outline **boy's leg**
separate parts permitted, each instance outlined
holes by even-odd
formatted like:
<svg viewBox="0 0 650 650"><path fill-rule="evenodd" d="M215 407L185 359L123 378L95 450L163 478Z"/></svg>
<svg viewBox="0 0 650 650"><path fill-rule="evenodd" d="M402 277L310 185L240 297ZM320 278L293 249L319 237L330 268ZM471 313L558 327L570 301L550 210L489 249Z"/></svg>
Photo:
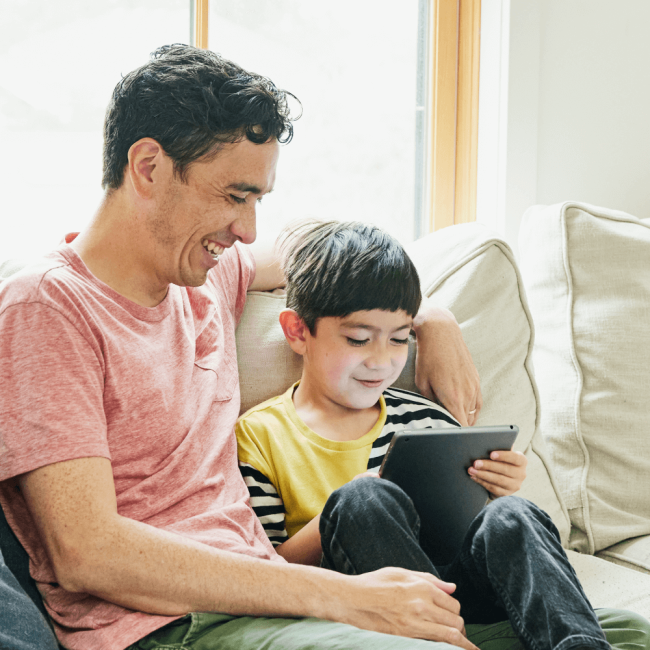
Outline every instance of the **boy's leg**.
<svg viewBox="0 0 650 650"><path fill-rule="evenodd" d="M558 532L548 515L532 503L517 497L502 497L485 507L471 525L459 555L451 565L440 569L441 577L457 584L456 594L462 605L462 615L467 623L492 623L500 610L505 609L512 626L527 647L542 650L568 650L572 648L610 648L597 618L561 545Z"/></svg>
<svg viewBox="0 0 650 650"><path fill-rule="evenodd" d="M301 619L238 617L212 613L193 613L158 630L131 646L126 650L175 650L258 650L262 647L266 650L459 650L447 644L400 637L363 630L351 626L313 618Z"/></svg>
<svg viewBox="0 0 650 650"><path fill-rule="evenodd" d="M431 573L439 577L437 569L419 545L420 520L409 497L395 484L385 480L371 477L363 477L355 480L341 487L330 496L322 512L319 525L323 555L322 567L350 575L358 575L390 566Z"/></svg>

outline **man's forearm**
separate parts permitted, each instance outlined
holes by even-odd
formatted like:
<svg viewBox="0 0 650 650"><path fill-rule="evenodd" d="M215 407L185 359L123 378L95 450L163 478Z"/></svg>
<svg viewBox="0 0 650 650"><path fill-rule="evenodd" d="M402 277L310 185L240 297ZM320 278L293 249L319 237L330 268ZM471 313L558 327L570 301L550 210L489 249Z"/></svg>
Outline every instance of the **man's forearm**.
<svg viewBox="0 0 650 650"><path fill-rule="evenodd" d="M117 516L114 523L101 531L101 535L90 535L85 545L76 551L70 561L76 566L68 571L64 586L73 591L86 592L131 609L165 615L180 615L193 611L214 611L242 615L275 616L307 616L330 617L326 607L344 576L309 567L262 560L219 550L143 523Z"/></svg>

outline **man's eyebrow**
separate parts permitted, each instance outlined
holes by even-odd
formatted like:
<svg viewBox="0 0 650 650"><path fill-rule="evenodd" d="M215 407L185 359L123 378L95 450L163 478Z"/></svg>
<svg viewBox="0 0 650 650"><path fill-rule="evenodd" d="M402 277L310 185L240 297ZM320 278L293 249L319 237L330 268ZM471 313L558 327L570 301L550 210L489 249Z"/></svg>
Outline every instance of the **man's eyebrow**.
<svg viewBox="0 0 650 650"><path fill-rule="evenodd" d="M242 192L248 192L256 194L263 194L262 189L255 185L249 183L243 182L233 183L227 186L227 189L233 189ZM266 194L272 193L273 188L266 192Z"/></svg>

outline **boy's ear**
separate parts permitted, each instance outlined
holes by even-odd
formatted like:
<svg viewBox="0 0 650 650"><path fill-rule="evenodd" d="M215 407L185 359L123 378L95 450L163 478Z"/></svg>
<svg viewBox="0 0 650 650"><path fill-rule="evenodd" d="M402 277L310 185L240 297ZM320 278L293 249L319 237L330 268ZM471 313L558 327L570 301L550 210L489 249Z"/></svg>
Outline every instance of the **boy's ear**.
<svg viewBox="0 0 650 650"><path fill-rule="evenodd" d="M284 309L279 315L279 321L285 336L292 350L298 354L304 355L306 348L306 336L308 332L308 328L300 316L293 309Z"/></svg>

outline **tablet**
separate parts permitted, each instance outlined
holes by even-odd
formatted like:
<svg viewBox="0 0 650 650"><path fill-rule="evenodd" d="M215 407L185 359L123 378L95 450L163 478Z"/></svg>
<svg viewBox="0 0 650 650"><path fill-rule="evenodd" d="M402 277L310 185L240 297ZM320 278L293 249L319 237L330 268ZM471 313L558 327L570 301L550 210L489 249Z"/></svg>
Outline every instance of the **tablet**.
<svg viewBox="0 0 650 650"><path fill-rule="evenodd" d="M435 565L449 564L459 552L466 533L472 521L488 501L488 492L468 475L467 470L475 460L488 457L493 450L510 450L518 433L518 427L514 425L497 426L426 429L400 431L394 435L379 471L381 477L397 484L407 493L412 500L421 520L420 543Z"/></svg>

